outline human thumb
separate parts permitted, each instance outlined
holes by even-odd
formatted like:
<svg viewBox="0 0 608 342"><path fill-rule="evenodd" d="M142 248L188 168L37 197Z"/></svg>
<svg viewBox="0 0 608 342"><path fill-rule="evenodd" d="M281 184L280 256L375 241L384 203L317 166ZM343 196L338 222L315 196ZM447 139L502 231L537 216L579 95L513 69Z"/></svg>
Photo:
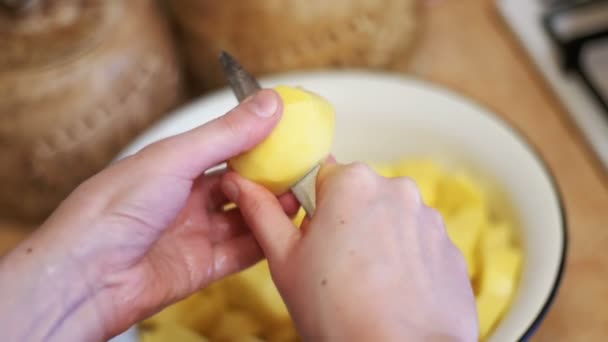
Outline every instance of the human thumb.
<svg viewBox="0 0 608 342"><path fill-rule="evenodd" d="M163 167L163 172L190 179L194 179L208 169L261 143L272 131L282 116L282 102L280 96L275 91L268 89L258 91L254 96L249 98L227 113L203 125L186 132L159 141L150 145L139 153L145 154L145 158L138 158L139 161L153 168Z"/></svg>
<svg viewBox="0 0 608 342"><path fill-rule="evenodd" d="M274 261L283 260L290 250L300 237L300 232L295 226L291 220L285 213L278 199L269 191L263 187L244 178L233 172L225 174L222 180L222 189L227 198L238 206L245 221L251 230L271 265Z"/></svg>

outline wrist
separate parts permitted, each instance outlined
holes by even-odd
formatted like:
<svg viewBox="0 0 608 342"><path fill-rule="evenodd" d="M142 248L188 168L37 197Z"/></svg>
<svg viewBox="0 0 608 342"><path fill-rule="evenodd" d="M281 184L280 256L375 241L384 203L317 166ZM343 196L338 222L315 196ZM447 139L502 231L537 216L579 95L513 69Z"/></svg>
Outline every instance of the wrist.
<svg viewBox="0 0 608 342"><path fill-rule="evenodd" d="M74 261L52 249L44 250L43 246L53 246L53 244L38 243L40 235L26 240L10 253L0 260L0 292L2 296L0 307L0 325L5 341L78 341L101 340L104 332L95 324L98 315L90 288L82 275L81 270Z"/></svg>

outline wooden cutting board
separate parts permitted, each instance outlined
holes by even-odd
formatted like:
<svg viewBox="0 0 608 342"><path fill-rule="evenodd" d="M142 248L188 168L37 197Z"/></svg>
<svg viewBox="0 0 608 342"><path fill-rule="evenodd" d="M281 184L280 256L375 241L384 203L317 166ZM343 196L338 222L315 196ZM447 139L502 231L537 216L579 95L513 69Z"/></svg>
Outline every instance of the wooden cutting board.
<svg viewBox="0 0 608 342"><path fill-rule="evenodd" d="M492 0L425 0L423 6L423 27L413 59L395 67L398 70L444 85L476 100L497 112L523 132L539 150L554 173L564 198L570 233L570 246L565 278L557 299L544 323L534 337L536 341L604 341L608 336L608 314L605 301L608 296L608 255L602 251L608 244L608 178L571 119L559 104L497 13ZM15 225L0 223L0 254L27 235L27 230L18 229Z"/></svg>

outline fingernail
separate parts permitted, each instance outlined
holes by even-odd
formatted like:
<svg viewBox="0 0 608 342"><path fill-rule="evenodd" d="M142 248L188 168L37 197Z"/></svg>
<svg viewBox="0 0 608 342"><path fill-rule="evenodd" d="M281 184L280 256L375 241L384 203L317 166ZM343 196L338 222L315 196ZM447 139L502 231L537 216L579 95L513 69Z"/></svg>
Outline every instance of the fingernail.
<svg viewBox="0 0 608 342"><path fill-rule="evenodd" d="M337 161L335 157L336 156L334 156L330 154L326 159L326 163L335 164L337 163Z"/></svg>
<svg viewBox="0 0 608 342"><path fill-rule="evenodd" d="M262 90L257 92L251 100L251 109L257 116L266 118L274 115L279 105L279 100L278 96L274 91L270 90Z"/></svg>
<svg viewBox="0 0 608 342"><path fill-rule="evenodd" d="M236 202L238 199L239 193L239 189L237 185L232 181L223 181L222 184L222 190L229 200Z"/></svg>

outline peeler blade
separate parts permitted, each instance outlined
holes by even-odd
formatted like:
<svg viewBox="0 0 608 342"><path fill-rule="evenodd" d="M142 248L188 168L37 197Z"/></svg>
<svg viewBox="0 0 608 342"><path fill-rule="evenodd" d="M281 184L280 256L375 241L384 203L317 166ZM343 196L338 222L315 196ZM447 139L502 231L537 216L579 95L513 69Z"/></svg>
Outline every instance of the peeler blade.
<svg viewBox="0 0 608 342"><path fill-rule="evenodd" d="M223 50L220 54L219 59L228 82L234 93L238 101L241 102L246 98L261 89L261 87L256 79L232 56Z"/></svg>

